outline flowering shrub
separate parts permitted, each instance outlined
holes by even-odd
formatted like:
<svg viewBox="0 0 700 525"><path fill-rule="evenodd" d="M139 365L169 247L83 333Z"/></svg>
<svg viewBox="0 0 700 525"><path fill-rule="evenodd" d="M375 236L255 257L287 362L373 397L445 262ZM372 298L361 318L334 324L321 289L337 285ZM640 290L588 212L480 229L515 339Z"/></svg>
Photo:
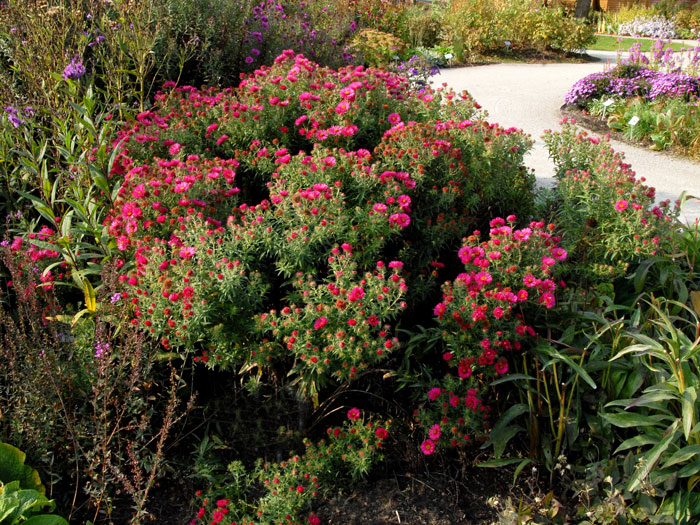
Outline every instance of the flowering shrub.
<svg viewBox="0 0 700 525"><path fill-rule="evenodd" d="M642 53L640 43L630 47L628 58L618 60L617 68L601 73L595 73L581 79L574 84L565 97L565 102L607 119L609 128L625 133L628 138L638 141L651 141L653 149L665 149L671 146L682 149L684 153L695 156L700 150L700 119L697 110L700 79L697 75L700 64L700 47L681 53L676 53L661 40L656 40L650 54Z"/></svg>
<svg viewBox="0 0 700 525"><path fill-rule="evenodd" d="M622 154L616 153L610 148L608 139L600 139L588 136L586 132L578 130L572 123L564 121L562 132L546 132L545 141L557 169L557 217L560 225L566 233L562 241L568 251L583 263L597 264L622 262L629 263L670 249L671 232L675 226L679 211L677 207L671 208L668 202L655 203L655 190L643 184L644 179L637 180Z"/></svg>
<svg viewBox="0 0 700 525"><path fill-rule="evenodd" d="M440 261L485 213L516 205L526 213L532 206L533 176L522 165L522 157L530 142L518 130L480 122L474 102L465 94L411 88L405 77L361 67L331 71L286 51L271 68L262 68L243 80L237 89L199 91L187 86L158 96L159 105L141 115L116 138L120 147L110 177L119 187L103 224L119 257L125 294L133 309L133 322L168 350L191 354L209 366L285 366L304 393L312 395L331 378L345 382L383 359L399 345L389 327L405 307L433 291ZM54 229L38 234L47 249L58 243ZM57 252L42 251L43 264L50 265ZM24 240L18 237L12 248L21 250Z"/></svg>
<svg viewBox="0 0 700 525"><path fill-rule="evenodd" d="M655 100L660 97L676 97L687 100L700 95L700 81L697 77L680 73L665 73L630 64L631 65L620 65L606 72L594 73L579 80L574 84L565 97L565 103L584 107L591 100L608 96L619 97L633 97L640 96L650 100Z"/></svg>
<svg viewBox="0 0 700 525"><path fill-rule="evenodd" d="M488 408L481 399L487 394L486 381L509 372L508 357L511 351L521 351L521 341L536 335L533 327L526 324L529 312L540 308L551 309L556 305L556 291L562 284L557 278L561 262L566 260L567 252L558 245L560 238L552 233L554 225L545 226L544 222L531 222L528 227L515 228L516 217L512 215L506 219L496 218L490 222L489 240L480 243L478 231L464 241L458 255L466 270L455 279L444 283L442 300L434 309L445 350L443 358L450 369L457 369L429 390L427 401L418 412L419 421L428 431L428 439L421 448L425 454L432 453L434 447L446 441L451 446L459 446L470 439L470 434L481 430L481 419L488 416Z"/></svg>
<svg viewBox="0 0 700 525"><path fill-rule="evenodd" d="M593 39L593 29L580 20L567 16L559 9L539 6L533 10L531 2L524 0L508 1L502 0L486 3L475 0L452 0L446 9L443 18L443 28L457 48L460 43L467 52L474 54L501 52L512 49L535 49L541 51L554 49L566 52L577 49L584 49ZM458 60L461 53L457 52Z"/></svg>
<svg viewBox="0 0 700 525"><path fill-rule="evenodd" d="M389 63L403 57L408 45L399 38L391 34L385 33L381 31L366 28L359 31L350 43L350 48L360 56L369 65L377 66Z"/></svg>
<svg viewBox="0 0 700 525"><path fill-rule="evenodd" d="M630 22L620 24L618 31L619 35L628 35L638 37L645 37L671 39L677 37L677 32L674 21L658 15L649 17L637 17Z"/></svg>
<svg viewBox="0 0 700 525"><path fill-rule="evenodd" d="M314 444L308 440L304 441L305 449L303 455L295 455L280 463L258 462L253 472L248 473L240 461L229 464L229 476L226 483L197 493L200 507L192 523L210 524L220 522L254 524L276 523L317 524L321 522L313 513L307 514L312 502L324 494L331 492L339 482L338 477L339 472L355 481L365 477L381 456L382 441L388 437L391 421L383 422L365 421L360 411L354 407L348 411L348 419L340 426L327 429L328 439Z"/></svg>

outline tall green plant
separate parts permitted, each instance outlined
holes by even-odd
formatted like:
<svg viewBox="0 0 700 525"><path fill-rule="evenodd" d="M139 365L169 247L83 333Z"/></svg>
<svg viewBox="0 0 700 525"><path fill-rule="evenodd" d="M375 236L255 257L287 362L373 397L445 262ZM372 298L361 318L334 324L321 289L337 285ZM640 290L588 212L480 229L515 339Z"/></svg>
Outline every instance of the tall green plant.
<svg viewBox="0 0 700 525"><path fill-rule="evenodd" d="M633 430L621 432L629 437L618 446L616 453L630 451L635 467L626 484L626 490L641 497L657 496L649 506L654 514L669 515L686 524L700 516L700 494L696 491L700 477L700 413L697 402L700 385L699 353L700 349L700 318L696 310L674 300L663 298L649 301L650 315L641 332L628 332L629 337L635 342L616 354L613 361L631 357L638 358L651 373L646 387L638 397L613 401L605 405L609 411L603 417L617 428ZM670 313L671 308L681 310L676 316Z"/></svg>

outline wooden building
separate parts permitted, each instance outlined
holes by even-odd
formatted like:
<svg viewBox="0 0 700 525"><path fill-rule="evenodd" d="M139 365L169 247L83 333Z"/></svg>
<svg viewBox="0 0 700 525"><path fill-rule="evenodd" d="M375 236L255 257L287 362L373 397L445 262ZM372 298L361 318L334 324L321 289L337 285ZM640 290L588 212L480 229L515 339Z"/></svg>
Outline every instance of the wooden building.
<svg viewBox="0 0 700 525"><path fill-rule="evenodd" d="M606 12L615 12L624 7L628 7L632 5L643 5L648 6L658 2L660 0L592 0L592 6L594 10L599 9ZM559 0L554 2L574 9L576 4L576 0ZM700 0L678 0L679 4L683 3L691 5L699 3Z"/></svg>

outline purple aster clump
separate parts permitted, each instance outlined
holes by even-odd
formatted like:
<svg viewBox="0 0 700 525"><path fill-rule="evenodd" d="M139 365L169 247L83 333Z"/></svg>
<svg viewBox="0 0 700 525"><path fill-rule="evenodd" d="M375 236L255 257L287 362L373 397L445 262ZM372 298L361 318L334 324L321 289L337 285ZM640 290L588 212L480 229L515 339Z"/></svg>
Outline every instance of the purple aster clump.
<svg viewBox="0 0 700 525"><path fill-rule="evenodd" d="M621 64L606 72L591 74L577 81L568 92L565 98L567 104L584 107L589 100L610 96L625 98L640 96L648 100L654 100L660 97L685 98L700 96L700 78L677 72L661 72L639 66L635 64Z"/></svg>
<svg viewBox="0 0 700 525"><path fill-rule="evenodd" d="M396 68L399 73L406 75L408 79L420 84L427 84L427 79L432 76L436 75L440 73L438 66L423 56L414 55L409 60L400 62Z"/></svg>
<svg viewBox="0 0 700 525"><path fill-rule="evenodd" d="M78 80L86 73L86 69L78 57L74 57L71 61L66 67L63 72L63 78L67 80L69 79L74 80Z"/></svg>
<svg viewBox="0 0 700 525"><path fill-rule="evenodd" d="M672 98L680 98L688 96L696 96L700 95L700 78L680 73L668 73L656 72L650 83L650 87L646 97L649 99L654 100L661 96Z"/></svg>

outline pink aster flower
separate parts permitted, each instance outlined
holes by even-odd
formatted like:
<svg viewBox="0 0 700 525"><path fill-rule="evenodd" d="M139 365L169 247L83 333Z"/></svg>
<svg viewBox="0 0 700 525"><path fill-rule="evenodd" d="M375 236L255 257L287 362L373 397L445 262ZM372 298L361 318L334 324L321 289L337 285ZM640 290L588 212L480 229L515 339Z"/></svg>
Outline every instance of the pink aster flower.
<svg viewBox="0 0 700 525"><path fill-rule="evenodd" d="M432 401L436 400L441 394L441 389L438 387L433 387L428 393L428 398Z"/></svg>
<svg viewBox="0 0 700 525"><path fill-rule="evenodd" d="M615 209L619 212L621 212L625 210L628 206L628 201L624 200L620 200L615 203Z"/></svg>
<svg viewBox="0 0 700 525"><path fill-rule="evenodd" d="M337 114L342 115L347 112L350 108L350 103L345 100L343 100L336 106L335 111Z"/></svg>
<svg viewBox="0 0 700 525"><path fill-rule="evenodd" d="M328 320L328 319L324 317L320 317L315 321L314 325L314 329L318 330L322 328L327 324Z"/></svg>
<svg viewBox="0 0 700 525"><path fill-rule="evenodd" d="M429 435L430 440L435 441L439 439L441 435L441 428L439 424L435 424L430 427L428 435Z"/></svg>
<svg viewBox="0 0 700 525"><path fill-rule="evenodd" d="M179 254L181 258L190 258L194 256L195 254L195 248L193 247L183 247L182 249L181 247Z"/></svg>
<svg viewBox="0 0 700 525"><path fill-rule="evenodd" d="M353 101L355 97L355 92L352 88L348 87L343 87L339 92L340 97L346 100Z"/></svg>
<svg viewBox="0 0 700 525"><path fill-rule="evenodd" d="M177 155L179 152L181 148L181 145L179 143L175 143L171 145L169 149L169 153L173 156Z"/></svg>
<svg viewBox="0 0 700 525"><path fill-rule="evenodd" d="M435 449L435 445L433 441L429 439L427 439L421 444L420 448L424 455L430 455L433 453Z"/></svg>
<svg viewBox="0 0 700 525"><path fill-rule="evenodd" d="M494 367L497 373L500 375L507 373L508 369L508 363L506 359L502 358L494 364Z"/></svg>
<svg viewBox="0 0 700 525"><path fill-rule="evenodd" d="M348 419L353 420L353 421L359 419L361 414L359 409L355 408L351 408L348 412L347 415Z"/></svg>
<svg viewBox="0 0 700 525"><path fill-rule="evenodd" d="M540 304L544 304L546 308L551 309L554 305L555 307L556 302L555 298L553 294L549 292L546 292L540 297L539 302Z"/></svg>
<svg viewBox="0 0 700 525"><path fill-rule="evenodd" d="M407 227L410 223L410 218L407 214L403 213L397 213L399 214L394 214L389 217L389 223L395 223L401 228Z"/></svg>
<svg viewBox="0 0 700 525"><path fill-rule="evenodd" d="M401 118L399 114L395 113L390 113L387 119L393 125L397 124L401 122Z"/></svg>
<svg viewBox="0 0 700 525"><path fill-rule="evenodd" d="M467 359L462 359L459 364L458 369L458 374L460 378L464 379L469 378L472 374L472 370L471 363L468 362Z"/></svg>
<svg viewBox="0 0 700 525"><path fill-rule="evenodd" d="M562 261L566 259L568 255L568 253L564 249L559 247L555 247L550 250L552 257L556 259L557 260Z"/></svg>
<svg viewBox="0 0 700 525"><path fill-rule="evenodd" d="M531 288L537 286L540 282L540 280L536 278L532 275L528 274L524 276L523 281L524 285Z"/></svg>
<svg viewBox="0 0 700 525"><path fill-rule="evenodd" d="M348 300L351 302L355 302L362 299L365 295L365 294L364 290L360 287L354 287L348 294Z"/></svg>

